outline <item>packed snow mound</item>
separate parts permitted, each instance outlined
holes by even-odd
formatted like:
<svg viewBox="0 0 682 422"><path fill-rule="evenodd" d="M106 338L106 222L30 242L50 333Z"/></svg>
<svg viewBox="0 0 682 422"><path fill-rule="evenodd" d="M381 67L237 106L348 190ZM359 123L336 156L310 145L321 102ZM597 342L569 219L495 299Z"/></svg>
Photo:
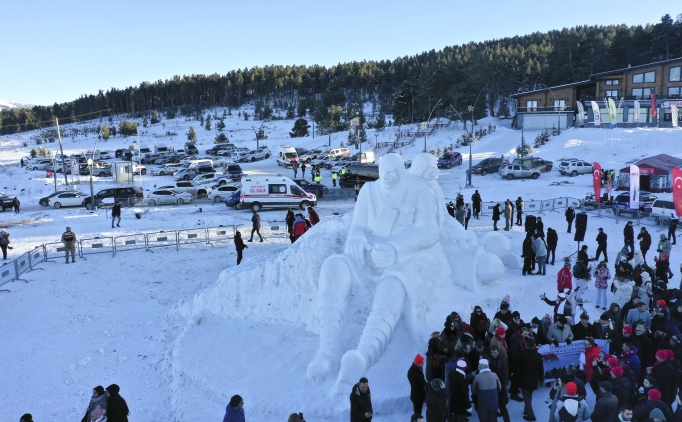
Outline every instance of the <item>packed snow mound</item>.
<svg viewBox="0 0 682 422"><path fill-rule="evenodd" d="M504 259L511 250L511 243L509 239L501 233L492 231L494 232L489 232L484 235L481 242L485 250L495 255L501 259Z"/></svg>

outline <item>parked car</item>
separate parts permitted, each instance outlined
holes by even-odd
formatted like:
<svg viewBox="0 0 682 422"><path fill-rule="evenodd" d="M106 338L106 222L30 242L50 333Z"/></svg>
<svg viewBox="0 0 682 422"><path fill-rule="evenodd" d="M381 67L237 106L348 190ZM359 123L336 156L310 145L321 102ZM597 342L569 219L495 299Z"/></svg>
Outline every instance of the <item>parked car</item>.
<svg viewBox="0 0 682 422"><path fill-rule="evenodd" d="M206 164L202 164L195 167L183 168L178 169L174 174L174 178L177 180L189 180L194 179L197 175L205 173L212 173L216 170L210 165Z"/></svg>
<svg viewBox="0 0 682 422"><path fill-rule="evenodd" d="M356 183L363 185L367 182L372 182L379 179L379 174L378 165L356 165L352 166L349 166L347 172L339 178L339 186L342 188L354 188Z"/></svg>
<svg viewBox="0 0 682 422"><path fill-rule="evenodd" d="M63 191L58 191L51 194L45 197L42 197L39 201L39 205L44 206L49 206L51 198L63 193L72 193L75 191L71 191L61 190Z"/></svg>
<svg viewBox="0 0 682 422"><path fill-rule="evenodd" d="M84 199L90 195L82 192L66 191L62 191L53 194L45 198L41 198L40 204L46 206L53 206L54 208L58 208L72 206L83 206Z"/></svg>
<svg viewBox="0 0 682 422"><path fill-rule="evenodd" d="M251 151L247 152L245 156L246 161L254 162L258 160L266 159L270 158L271 154L271 152L269 148L265 147Z"/></svg>
<svg viewBox="0 0 682 422"><path fill-rule="evenodd" d="M199 150L197 148L193 143L189 142L186 142L184 146L184 150L187 155L197 155L199 154Z"/></svg>
<svg viewBox="0 0 682 422"><path fill-rule="evenodd" d="M213 173L198 174L192 181L196 186L208 185L212 186L215 185L222 186L227 184L232 181L231 175L218 173L213 172Z"/></svg>
<svg viewBox="0 0 682 422"><path fill-rule="evenodd" d="M13 203L15 196L9 196L1 192L0 197L0 206L3 213L6 209L10 209L13 207Z"/></svg>
<svg viewBox="0 0 682 422"><path fill-rule="evenodd" d="M184 192L188 193L197 198L207 196L211 188L207 186L203 186L199 187L195 185L190 181L186 181L182 180L178 181L173 185L162 186L156 189L172 190L176 190L180 192Z"/></svg>
<svg viewBox="0 0 682 422"><path fill-rule="evenodd" d="M323 198L324 194L328 192L328 187L322 184L313 183L304 179L292 179L295 183L306 191L306 192L315 194L319 198Z"/></svg>
<svg viewBox="0 0 682 422"><path fill-rule="evenodd" d="M158 189L149 194L146 201L148 205L152 206L158 204L172 204L179 205L190 202L194 199L192 195L186 192L182 192L175 190Z"/></svg>
<svg viewBox="0 0 682 422"><path fill-rule="evenodd" d="M522 165L514 164L506 164L499 167L498 173L502 178L506 178L508 180L512 180L516 178L528 178L537 179L541 174L539 170Z"/></svg>
<svg viewBox="0 0 682 422"><path fill-rule="evenodd" d="M94 197L95 206L99 207L103 204L110 204L114 201L118 200L123 205L134 205L140 203L144 198L144 192L140 187L134 186L129 187L121 187L104 189L97 193ZM90 196L88 196L83 200L83 205L90 210L94 208L91 202Z"/></svg>
<svg viewBox="0 0 682 422"><path fill-rule="evenodd" d="M651 208L651 215L658 225L662 222L668 222L672 216L676 216L676 212L673 199L672 197L667 197L663 198L658 198L653 201Z"/></svg>
<svg viewBox="0 0 682 422"><path fill-rule="evenodd" d="M517 165L522 165L530 168L537 169L544 172L551 171L553 166L553 162L539 158L539 157L526 156L523 158L517 158L513 160L512 164Z"/></svg>
<svg viewBox="0 0 682 422"><path fill-rule="evenodd" d="M612 207L613 213L617 215L626 214L636 215L638 211L649 213L652 213L652 206L657 197L649 192L645 191L639 191L639 203L640 201L639 209L631 210L630 207L630 191L620 193L614 197Z"/></svg>
<svg viewBox="0 0 682 422"><path fill-rule="evenodd" d="M462 155L456 151L447 151L438 159L437 166L440 168L444 167L449 169L456 165L461 165L463 161Z"/></svg>
<svg viewBox="0 0 682 422"><path fill-rule="evenodd" d="M487 158L482 160L475 165L472 166L472 174L479 174L484 176L490 173L497 173L500 167L503 163L503 158Z"/></svg>
<svg viewBox="0 0 682 422"><path fill-rule="evenodd" d="M238 164L229 164L225 170L225 174L229 175L230 176L232 180L241 180L244 175L244 174L241 168Z"/></svg>
<svg viewBox="0 0 682 422"><path fill-rule="evenodd" d="M234 149L235 145L231 143L220 143L222 144L217 144L207 150L206 149L206 154L213 155L215 155L220 152L220 151Z"/></svg>
<svg viewBox="0 0 682 422"><path fill-rule="evenodd" d="M119 158L124 156L124 152L129 150L125 149L118 149L116 150L115 151L115 158Z"/></svg>
<svg viewBox="0 0 682 422"><path fill-rule="evenodd" d="M211 188L207 195L207 198L215 202L223 202L234 193L240 189L241 185L231 184L220 186L215 186Z"/></svg>
<svg viewBox="0 0 682 422"><path fill-rule="evenodd" d="M173 175L176 170L182 166L181 164L177 164L173 163L171 164L166 164L159 168L153 169L151 171L152 175L159 176L169 175Z"/></svg>
<svg viewBox="0 0 682 422"><path fill-rule="evenodd" d="M98 161L101 160L107 160L112 159L112 158L111 154L107 151L98 151L93 154L94 156L94 160Z"/></svg>
<svg viewBox="0 0 682 422"><path fill-rule="evenodd" d="M558 170L563 175L570 175L574 177L581 174L591 174L593 169L593 164L580 160L565 160L560 163Z"/></svg>
<svg viewBox="0 0 682 422"><path fill-rule="evenodd" d="M92 175L100 177L113 176L112 169L110 165L108 165L104 167L92 167Z"/></svg>
<svg viewBox="0 0 682 422"><path fill-rule="evenodd" d="M144 175L147 173L147 169L146 166L138 164L139 163L133 163L133 174L138 175Z"/></svg>
<svg viewBox="0 0 682 422"><path fill-rule="evenodd" d="M53 161L52 158L34 158L30 160L29 160L27 164L26 165L26 169L29 170L45 170L48 165L52 164Z"/></svg>
<svg viewBox="0 0 682 422"><path fill-rule="evenodd" d="M163 154L158 154L160 153L153 154L149 153L151 154L145 154L142 159L141 157L140 163L143 164L153 164L157 159L161 159L165 157L167 155Z"/></svg>

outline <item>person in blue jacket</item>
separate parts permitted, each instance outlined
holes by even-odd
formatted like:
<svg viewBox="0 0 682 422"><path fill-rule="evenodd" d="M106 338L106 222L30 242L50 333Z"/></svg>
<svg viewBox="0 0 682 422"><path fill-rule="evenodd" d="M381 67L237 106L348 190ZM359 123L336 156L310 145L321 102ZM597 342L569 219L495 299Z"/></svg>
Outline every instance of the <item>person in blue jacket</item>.
<svg viewBox="0 0 682 422"><path fill-rule="evenodd" d="M234 395L231 399L229 403L226 407L226 413L224 417L223 422L245 422L245 413L243 407L244 403L242 397L238 395Z"/></svg>

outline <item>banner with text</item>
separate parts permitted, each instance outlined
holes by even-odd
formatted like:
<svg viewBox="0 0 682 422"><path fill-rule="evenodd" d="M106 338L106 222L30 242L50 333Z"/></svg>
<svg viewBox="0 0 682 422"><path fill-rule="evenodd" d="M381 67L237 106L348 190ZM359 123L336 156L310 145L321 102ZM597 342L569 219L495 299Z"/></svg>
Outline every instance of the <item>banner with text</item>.
<svg viewBox="0 0 682 422"><path fill-rule="evenodd" d="M600 203L601 199L602 174L602 170L600 164L594 161L593 166L593 179L594 191L595 199L596 203Z"/></svg>
<svg viewBox="0 0 682 422"><path fill-rule="evenodd" d="M610 129L616 128L617 122L617 108L612 98L608 98L607 102L607 106L610 124L609 127Z"/></svg>
<svg viewBox="0 0 682 422"><path fill-rule="evenodd" d="M675 211L677 216L682 216L682 169L676 168L672 168L673 188L673 199Z"/></svg>
<svg viewBox="0 0 682 422"><path fill-rule="evenodd" d="M679 117L678 118L679 112L677 106L673 105L671 105L672 122L672 126L674 127L678 127Z"/></svg>
<svg viewBox="0 0 682 422"><path fill-rule="evenodd" d="M585 111L583 105L580 101L576 101L576 104L578 109L578 113L577 115L579 126L582 127L584 126L585 118Z"/></svg>
<svg viewBox="0 0 682 422"><path fill-rule="evenodd" d="M541 345L538 350L542 357L543 361L546 382L550 382L558 379L561 375L566 373L569 365L574 365L579 368L580 366L581 355L584 351L584 340L576 340L569 345L565 343L560 343L559 346L549 345ZM608 351L609 345L607 340L596 339L595 342L602 350L602 356Z"/></svg>
<svg viewBox="0 0 682 422"><path fill-rule="evenodd" d="M601 120L601 118L599 106L597 102L595 101L591 101L591 106L593 111L594 121L594 126L596 127L600 126Z"/></svg>
<svg viewBox="0 0 682 422"><path fill-rule="evenodd" d="M635 101L634 104L633 120L636 124L637 123L639 122L640 112L640 105L639 101Z"/></svg>
<svg viewBox="0 0 682 422"><path fill-rule="evenodd" d="M650 94L651 104L651 114L653 118L656 118L657 116L657 110L656 103L655 94Z"/></svg>
<svg viewBox="0 0 682 422"><path fill-rule="evenodd" d="M640 171L638 166L634 165L630 165L630 210L638 210L640 205L639 201L640 179Z"/></svg>

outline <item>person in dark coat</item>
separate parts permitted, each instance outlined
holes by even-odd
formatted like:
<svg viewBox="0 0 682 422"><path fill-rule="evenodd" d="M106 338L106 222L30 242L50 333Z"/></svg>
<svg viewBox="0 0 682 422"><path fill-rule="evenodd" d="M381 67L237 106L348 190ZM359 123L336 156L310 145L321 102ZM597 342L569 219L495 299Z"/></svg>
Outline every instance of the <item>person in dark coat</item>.
<svg viewBox="0 0 682 422"><path fill-rule="evenodd" d="M632 221L628 221L625 226L623 231L624 241L624 245L627 246L631 254L634 254L634 234L633 223Z"/></svg>
<svg viewBox="0 0 682 422"><path fill-rule="evenodd" d="M450 201L446 206L447 211L450 216L454 218L455 216L455 207L452 201Z"/></svg>
<svg viewBox="0 0 682 422"><path fill-rule="evenodd" d="M644 260L646 260L646 252L650 249L652 240L650 235L646 229L646 228L642 227L638 233L637 238L640 242L639 246Z"/></svg>
<svg viewBox="0 0 682 422"><path fill-rule="evenodd" d="M611 368L611 375L612 394L617 398L619 405L629 404L630 402L631 392L633 387L629 379L624 376L624 372L623 368L619 366L614 366L616 367Z"/></svg>
<svg viewBox="0 0 682 422"><path fill-rule="evenodd" d="M524 260L522 271L522 275L534 275L532 268L532 263L535 258L535 254L533 248L533 234L527 231L525 240L522 245L522 256Z"/></svg>
<svg viewBox="0 0 682 422"><path fill-rule="evenodd" d="M510 422L509 412L506 406L509 402L509 395L508 397L506 386L508 382L508 374L506 370L506 364L504 363L504 359L500 354L497 346L492 346L486 356L488 360L490 370L497 375L502 387L498 394L498 410L503 419L503 422Z"/></svg>
<svg viewBox="0 0 682 422"><path fill-rule="evenodd" d="M254 232L257 233L260 239L260 242L263 242L263 239L261 233L260 235L261 222L261 218L258 212L257 211L253 211L253 215L251 220L252 222L252 229L251 236L248 242L252 242L253 238Z"/></svg>
<svg viewBox="0 0 682 422"><path fill-rule="evenodd" d="M368 378L362 377L357 384L355 384L350 395L350 422L370 422L372 419L373 412L370 391L368 384Z"/></svg>
<svg viewBox="0 0 682 422"><path fill-rule="evenodd" d="M642 422L649 420L649 416L652 410L656 408L661 410L663 413L666 421L674 421L672 414L669 407L661 401L661 392L655 388L648 391L648 400L643 403L637 404L633 410L633 421Z"/></svg>
<svg viewBox="0 0 682 422"><path fill-rule="evenodd" d="M541 217L537 217L536 224L536 230L535 232L543 239L545 239L544 226L544 224Z"/></svg>
<svg viewBox="0 0 682 422"><path fill-rule="evenodd" d="M666 349L661 349L656 352L655 356L657 362L645 371L653 377L658 385L662 401L667 405L671 406L674 400L677 390L677 385L675 381L675 377L676 371L672 362L674 359L674 352Z"/></svg>
<svg viewBox="0 0 682 422"><path fill-rule="evenodd" d="M417 354L407 373L407 377L411 387L410 400L413 405L414 415L422 415L423 404L426 398L426 382L423 371L424 358L421 354Z"/></svg>
<svg viewBox="0 0 682 422"><path fill-rule="evenodd" d="M295 216L291 208L289 208L286 215L285 220L287 225L288 235L291 236L294 222L295 220Z"/></svg>
<svg viewBox="0 0 682 422"><path fill-rule="evenodd" d="M473 330L473 335L476 340L484 340L490 320L489 319L480 306L476 305L470 317L470 324Z"/></svg>
<svg viewBox="0 0 682 422"><path fill-rule="evenodd" d="M320 220L319 216L315 210L311 207L308 207L308 212L310 221L313 226L320 222Z"/></svg>
<svg viewBox="0 0 682 422"><path fill-rule="evenodd" d="M479 215L481 210L481 206L482 200L478 190L475 190L475 192L471 197L473 209L474 218L479 219Z"/></svg>
<svg viewBox="0 0 682 422"><path fill-rule="evenodd" d="M547 244L547 256L546 263L549 264L554 265L555 261L555 257L556 249L558 242L558 236L556 231L550 227L548 227L546 240ZM550 254L551 256L551 263L550 260Z"/></svg>
<svg viewBox="0 0 682 422"><path fill-rule="evenodd" d="M450 392L449 410L453 417L453 422L463 422L467 420L467 412L470 412L471 407L471 403L469 395L469 385L466 372L467 368L467 363L463 360L458 360L456 364L456 370L451 371L448 375L448 381Z"/></svg>
<svg viewBox="0 0 682 422"><path fill-rule="evenodd" d="M672 240L671 245L675 245L676 243L676 230L678 223L678 218L675 214L671 213L671 217L668 230L667 240L670 241L672 236Z"/></svg>
<svg viewBox="0 0 682 422"><path fill-rule="evenodd" d="M572 331L574 335L574 341L579 340L583 340L587 337L595 337L596 333L594 325L589 322L589 315L586 313L582 313L580 316L580 321L572 327Z"/></svg>
<svg viewBox="0 0 682 422"><path fill-rule="evenodd" d="M524 211L524 202L520 196L519 196L515 202L517 215L516 220L516 225L521 226L522 224L522 215Z"/></svg>
<svg viewBox="0 0 682 422"><path fill-rule="evenodd" d="M243 258L243 250L248 247L243 241L241 234L238 230L235 234L234 240L235 246L237 253L237 264L238 266L241 262Z"/></svg>
<svg viewBox="0 0 682 422"><path fill-rule="evenodd" d="M19 199L15 196L12 202L12 203L15 213L19 213L20 211L20 206L21 204Z"/></svg>
<svg viewBox="0 0 682 422"><path fill-rule="evenodd" d="M497 224L497 223L500 219L500 204L498 203L493 207L493 211L492 218L494 225L494 231L498 231Z"/></svg>
<svg viewBox="0 0 682 422"><path fill-rule="evenodd" d="M448 414L447 404L448 398L448 393L445 387L444 381L439 378L436 378L426 385L426 422L446 422Z"/></svg>
<svg viewBox="0 0 682 422"><path fill-rule="evenodd" d="M524 415L523 419L527 421L534 421L536 420L532 406L532 397L533 391L537 390L539 385L544 383L544 369L542 357L535 347L535 341L531 338L526 338L526 347L522 352L519 358L519 363L518 367L521 368L517 376L517 383L521 390L524 403Z"/></svg>
<svg viewBox="0 0 682 422"><path fill-rule="evenodd" d="M598 245L596 251L596 255L594 259L597 262L602 252L604 255L604 262L608 263L607 246L607 236L604 232L602 227L598 229L599 232L596 238Z"/></svg>
<svg viewBox="0 0 682 422"><path fill-rule="evenodd" d="M512 327L512 323L508 327L507 333L511 333L507 340L508 350L508 360L509 370L511 377L511 382L510 391L512 400L519 401L523 400L519 396L519 387L518 382L521 370L521 356L524 352L527 346L527 339L531 331L527 325ZM518 311L514 311L513 316L515 321Z"/></svg>
<svg viewBox="0 0 682 422"><path fill-rule="evenodd" d="M572 225L575 218L575 211L573 206L569 206L565 213L565 217L568 224L567 234L572 232Z"/></svg>
<svg viewBox="0 0 682 422"><path fill-rule="evenodd" d="M591 418L592 421L610 421L618 413L619 405L618 398L611 393L612 387L611 382L605 381L599 382L599 393Z"/></svg>
<svg viewBox="0 0 682 422"><path fill-rule="evenodd" d="M233 395L229 403L226 407L226 412L224 417L223 422L245 422L245 412L243 408L244 403L242 397L239 395Z"/></svg>
<svg viewBox="0 0 682 422"><path fill-rule="evenodd" d="M116 227L120 227L121 215L121 204L117 201L116 201L112 208L111 214L112 216L112 228L114 228L114 220L118 219L116 225Z"/></svg>
<svg viewBox="0 0 682 422"><path fill-rule="evenodd" d="M106 390L108 397L107 422L128 422L129 409L125 400L119 395L120 388L117 384L112 384L106 388Z"/></svg>

